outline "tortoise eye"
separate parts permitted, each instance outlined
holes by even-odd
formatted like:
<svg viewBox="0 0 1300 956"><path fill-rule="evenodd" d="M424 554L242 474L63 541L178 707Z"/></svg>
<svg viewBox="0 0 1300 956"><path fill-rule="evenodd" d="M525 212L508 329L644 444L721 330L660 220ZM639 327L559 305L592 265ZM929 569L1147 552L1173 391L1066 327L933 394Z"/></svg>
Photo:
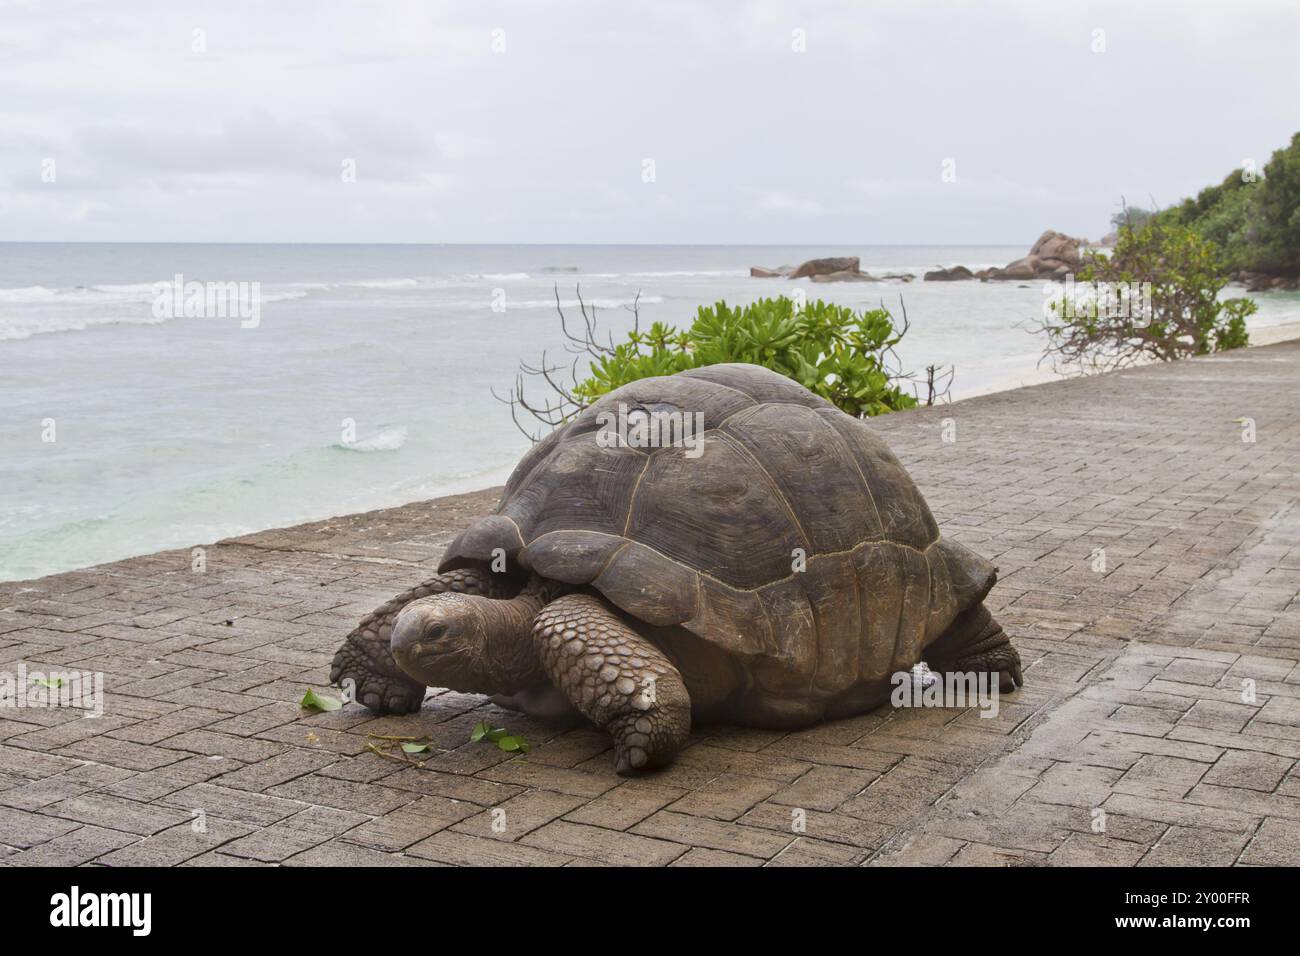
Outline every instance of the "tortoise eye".
<svg viewBox="0 0 1300 956"><path fill-rule="evenodd" d="M440 622L434 624L429 627L426 633L426 637L431 640L436 640L445 636L447 632L447 624Z"/></svg>

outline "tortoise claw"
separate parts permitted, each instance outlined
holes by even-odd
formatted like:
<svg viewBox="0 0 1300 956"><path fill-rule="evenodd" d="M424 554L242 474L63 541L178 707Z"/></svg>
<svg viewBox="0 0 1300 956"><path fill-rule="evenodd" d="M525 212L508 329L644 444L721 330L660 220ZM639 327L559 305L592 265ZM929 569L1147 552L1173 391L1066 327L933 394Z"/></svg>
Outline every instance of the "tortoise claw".
<svg viewBox="0 0 1300 956"><path fill-rule="evenodd" d="M1024 684L1020 663L1016 663L1009 669L1003 669L999 671L999 693L1011 693Z"/></svg>
<svg viewBox="0 0 1300 956"><path fill-rule="evenodd" d="M372 649L363 639L353 635L340 647L333 660L330 673L330 683L347 688L351 684L349 698L380 714L405 714L420 710L426 690L424 685L398 672L395 664L385 667L387 662L366 651Z"/></svg>

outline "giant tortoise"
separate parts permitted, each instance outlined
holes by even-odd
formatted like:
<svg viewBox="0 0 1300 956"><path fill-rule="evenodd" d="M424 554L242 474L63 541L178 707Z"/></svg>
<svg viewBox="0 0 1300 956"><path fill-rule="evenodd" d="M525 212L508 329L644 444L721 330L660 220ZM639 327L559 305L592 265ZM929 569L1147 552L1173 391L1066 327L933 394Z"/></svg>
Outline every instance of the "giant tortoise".
<svg viewBox="0 0 1300 956"><path fill-rule="evenodd" d="M934 672L994 673L1003 692L1021 683L1019 655L983 604L997 571L986 559L941 535L929 509L904 468L873 429L777 373L753 365L725 364L636 381L611 392L532 448L513 471L496 512L473 523L449 545L436 576L384 604L361 621L334 657L331 681L352 683L355 699L377 712L400 713L419 709L427 685L492 695L503 705L545 715L573 708L611 734L619 772L662 766L683 746L693 719L716 719L769 728L791 728L863 712L887 700L893 677L925 661ZM629 435L611 428L614 420L637 423ZM670 427L644 429L647 419Z"/></svg>

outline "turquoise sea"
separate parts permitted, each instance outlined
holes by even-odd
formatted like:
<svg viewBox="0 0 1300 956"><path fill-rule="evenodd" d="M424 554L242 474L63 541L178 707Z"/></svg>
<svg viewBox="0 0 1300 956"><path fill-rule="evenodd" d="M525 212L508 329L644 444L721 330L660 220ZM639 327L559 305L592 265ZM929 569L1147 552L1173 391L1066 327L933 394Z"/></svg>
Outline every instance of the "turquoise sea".
<svg viewBox="0 0 1300 956"><path fill-rule="evenodd" d="M1041 344L1026 327L1044 306L1042 283L923 283L919 273L940 265L999 266L1024 254L1026 247L852 246L589 246L58 244L0 243L0 580L24 579L161 549L193 545L248 531L404 503L501 482L528 444L490 390L508 391L520 362L563 353L555 298L575 318L578 292L597 308L602 327L616 334L631 327L630 305L639 297L640 320L688 323L699 305L722 299L735 304L802 286L807 294L858 307L904 307L912 327L898 353L906 369L952 364L956 397L1034 380ZM252 328L234 312L202 318L156 308L156 282L192 282L257 284L258 323ZM818 284L749 278L750 265L778 266L824 255L857 255L869 273L914 271L915 282ZM1252 328L1300 321L1300 293L1263 293Z"/></svg>

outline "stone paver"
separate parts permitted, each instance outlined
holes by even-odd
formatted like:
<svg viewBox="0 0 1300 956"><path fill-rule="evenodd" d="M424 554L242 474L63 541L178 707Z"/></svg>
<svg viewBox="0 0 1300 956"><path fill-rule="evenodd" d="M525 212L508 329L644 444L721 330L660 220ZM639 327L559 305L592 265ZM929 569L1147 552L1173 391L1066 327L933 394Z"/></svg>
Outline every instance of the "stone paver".
<svg viewBox="0 0 1300 956"><path fill-rule="evenodd" d="M0 583L0 672L82 670L104 674L105 716L90 719L69 708L0 709L0 864L303 865L1207 865L1300 863L1300 411L1300 342L1242 352L1020 390L874 420L922 489L945 532L987 556L1001 568L989 605L1022 651L1027 685L987 720L975 710L884 710L791 733L700 726L673 768L631 781L613 774L607 741L587 727L520 718L471 695L435 692L414 716L378 718L357 707L311 714L296 705L306 686L323 690L332 652L359 616L431 572L453 534L496 502L493 490L246 536L205 547L206 571L191 571L191 551L165 552L28 582ZM467 742L470 728L484 718L506 724L533 744L524 757ZM432 747L409 763L374 751L376 741L391 735L429 737ZM1255 441L1243 441L1244 418L1254 423Z"/></svg>

